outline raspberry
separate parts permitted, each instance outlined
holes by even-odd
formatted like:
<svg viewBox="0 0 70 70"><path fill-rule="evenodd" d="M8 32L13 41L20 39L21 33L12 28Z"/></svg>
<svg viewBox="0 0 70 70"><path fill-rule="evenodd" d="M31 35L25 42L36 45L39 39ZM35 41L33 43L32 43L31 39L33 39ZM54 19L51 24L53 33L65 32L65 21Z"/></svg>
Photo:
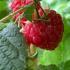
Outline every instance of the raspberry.
<svg viewBox="0 0 70 70"><path fill-rule="evenodd" d="M34 0L13 0L11 3L10 8L14 11L18 10L19 8L28 4L32 2Z"/></svg>
<svg viewBox="0 0 70 70"><path fill-rule="evenodd" d="M34 1L32 0L13 0L10 4L10 8L11 8L13 12L17 10L21 7L27 5L32 2ZM21 26L24 25L26 24L24 22L28 20L26 18L22 17L20 21L20 24ZM24 11L21 11L17 13L14 17L15 21Z"/></svg>
<svg viewBox="0 0 70 70"><path fill-rule="evenodd" d="M31 23L25 25L24 30L23 36L24 35L26 39L26 40L29 44L33 44L40 48L45 49L51 50L55 49L58 45L59 43L62 39L64 28L61 16L60 15L55 12L57 11L52 10L51 9L47 15L48 19L49 20L44 19L40 20L36 20ZM45 20L47 21L44 21Z"/></svg>

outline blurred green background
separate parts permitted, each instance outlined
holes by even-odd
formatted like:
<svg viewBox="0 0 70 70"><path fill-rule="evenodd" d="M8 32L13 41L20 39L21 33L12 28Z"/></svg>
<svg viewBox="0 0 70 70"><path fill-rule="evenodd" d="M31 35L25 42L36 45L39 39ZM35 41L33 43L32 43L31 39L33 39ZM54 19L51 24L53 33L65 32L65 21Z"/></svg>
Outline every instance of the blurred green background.
<svg viewBox="0 0 70 70"><path fill-rule="evenodd" d="M39 59L38 64L41 65L46 65L48 69L49 70L60 70L58 69L63 70L70 70L70 0L42 0L42 2L41 3L44 8L47 6L51 7L50 8L50 9L54 9L55 10L62 15L63 20L64 24L64 35L62 40L60 44L59 43L59 47L52 51L45 50L39 49L38 50L38 61ZM9 2L9 0L0 0L0 19L2 19L2 18L10 13L10 10L8 6ZM0 24L0 30L1 30L7 25L4 25ZM41 69L42 70L42 68L43 67L44 69L43 70L46 70L45 66L43 66L40 67Z"/></svg>

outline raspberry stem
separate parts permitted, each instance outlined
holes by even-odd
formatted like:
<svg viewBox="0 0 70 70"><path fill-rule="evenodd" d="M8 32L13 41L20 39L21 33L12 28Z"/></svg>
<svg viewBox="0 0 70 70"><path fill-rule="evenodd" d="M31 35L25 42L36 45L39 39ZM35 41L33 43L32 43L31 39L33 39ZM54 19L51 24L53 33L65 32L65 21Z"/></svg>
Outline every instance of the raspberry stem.
<svg viewBox="0 0 70 70"><path fill-rule="evenodd" d="M40 18L40 17L37 7L38 2L35 0L34 1L34 2L37 14L38 18ZM46 19L47 15L41 6L40 4L39 6L43 12Z"/></svg>
<svg viewBox="0 0 70 70"><path fill-rule="evenodd" d="M31 2L30 4L20 8L21 9L16 10L15 12L11 13L0 20L0 22L4 22L9 19L11 18L19 12L25 9L31 5L33 4Z"/></svg>
<svg viewBox="0 0 70 70"><path fill-rule="evenodd" d="M37 7L37 3L38 4L36 0L34 0L35 10L36 8L37 17L40 18Z"/></svg>
<svg viewBox="0 0 70 70"><path fill-rule="evenodd" d="M40 7L43 12L45 17L47 17L46 13L45 12L41 6Z"/></svg>

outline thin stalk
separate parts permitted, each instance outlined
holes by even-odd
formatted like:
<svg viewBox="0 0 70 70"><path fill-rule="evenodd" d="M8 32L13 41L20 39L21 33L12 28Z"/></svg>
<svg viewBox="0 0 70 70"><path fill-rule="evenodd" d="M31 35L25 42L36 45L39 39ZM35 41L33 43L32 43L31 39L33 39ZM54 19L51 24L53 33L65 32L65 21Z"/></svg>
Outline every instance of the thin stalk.
<svg viewBox="0 0 70 70"><path fill-rule="evenodd" d="M36 8L37 17L40 18L39 13L37 8L37 4L36 0L34 0L35 10Z"/></svg>
<svg viewBox="0 0 70 70"><path fill-rule="evenodd" d="M0 20L0 22L4 22L9 19L11 18L19 12L25 9L31 5L33 4L31 2L30 4L23 7L22 7L16 11L12 13L11 13L5 17Z"/></svg>

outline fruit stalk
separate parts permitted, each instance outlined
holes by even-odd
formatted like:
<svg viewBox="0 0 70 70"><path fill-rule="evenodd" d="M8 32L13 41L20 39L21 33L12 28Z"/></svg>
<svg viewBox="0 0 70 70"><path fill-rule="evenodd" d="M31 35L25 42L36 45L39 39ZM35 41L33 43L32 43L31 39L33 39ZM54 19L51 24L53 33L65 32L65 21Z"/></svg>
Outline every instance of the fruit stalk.
<svg viewBox="0 0 70 70"><path fill-rule="evenodd" d="M44 14L44 15L46 19L47 15L43 9L40 4L39 5L38 3L40 2L38 2L35 0L34 0L34 4L36 9L37 17L40 18L40 17L37 6L37 3L42 11Z"/></svg>
<svg viewBox="0 0 70 70"><path fill-rule="evenodd" d="M35 1L37 0L34 0L35 10L36 8L37 17L40 18L37 7L38 2Z"/></svg>
<svg viewBox="0 0 70 70"><path fill-rule="evenodd" d="M25 9L31 5L33 4L31 2L30 4L23 7L22 7L16 11L12 13L11 13L0 20L0 22L4 22L9 19L11 18L19 12Z"/></svg>

